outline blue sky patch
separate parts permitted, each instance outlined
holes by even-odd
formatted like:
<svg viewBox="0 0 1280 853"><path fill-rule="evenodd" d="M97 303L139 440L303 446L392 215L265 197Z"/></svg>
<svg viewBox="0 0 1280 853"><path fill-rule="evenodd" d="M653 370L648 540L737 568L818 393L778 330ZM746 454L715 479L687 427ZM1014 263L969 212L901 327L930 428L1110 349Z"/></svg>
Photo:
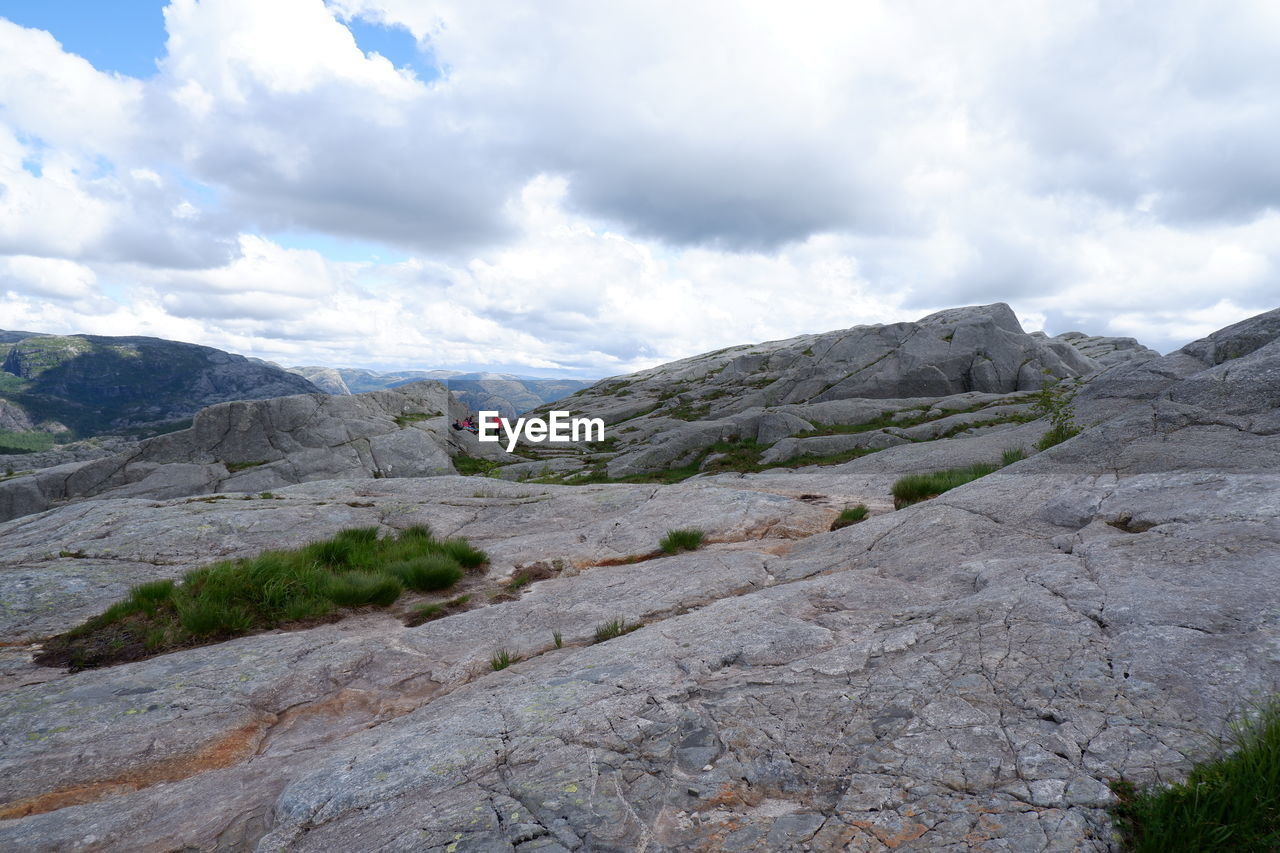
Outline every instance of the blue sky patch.
<svg viewBox="0 0 1280 853"><path fill-rule="evenodd" d="M166 34L162 9L168 4L157 0L0 0L0 16L24 27L49 31L68 52L80 55L101 71L113 71L136 78L150 77L157 72L156 60L165 55Z"/></svg>
<svg viewBox="0 0 1280 853"><path fill-rule="evenodd" d="M367 54L377 52L398 68L408 67L414 71L420 80L429 81L438 78L440 74L434 63L432 55L419 49L416 39L407 29L397 26L387 26L358 17L343 22L352 33L360 49Z"/></svg>

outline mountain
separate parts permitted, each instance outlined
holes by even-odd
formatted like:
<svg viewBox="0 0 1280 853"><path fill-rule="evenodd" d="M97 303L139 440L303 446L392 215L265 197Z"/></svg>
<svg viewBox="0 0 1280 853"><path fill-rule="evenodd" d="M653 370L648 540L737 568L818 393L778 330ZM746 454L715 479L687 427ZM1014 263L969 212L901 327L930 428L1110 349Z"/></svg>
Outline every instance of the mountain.
<svg viewBox="0 0 1280 853"><path fill-rule="evenodd" d="M682 481L561 485L452 476L378 478L349 472L272 490L147 499L107 492L0 524L0 850L139 850L764 851L895 850L1103 851L1116 848L1117 779L1140 787L1179 781L1223 748L1218 735L1275 696L1280 679L1280 309L1249 319L1159 358L1125 342L1024 336L992 311L967 310L960 320L852 330L843 337L897 341L855 384L881 397L815 400L824 390L747 404L717 421L771 407L804 406L806 423L855 404L924 416L965 399L1022 406L1045 369L1065 371L1080 434L1036 453L1046 422L1026 419L953 430L938 425L964 411L898 428L915 437L835 464L712 473ZM145 582L150 593L206 564L316 543L348 529L346 554L370 536L397 537L425 525L439 538L464 537L489 557L454 588L245 636L72 674L33 663L45 637L72 630ZM347 455L379 437L403 435L392 404L312 395L281 404L230 404L171 447L175 466L200 464L221 447L221 428L243 426L247 460L325 459L324 433ZM808 360L801 345L744 347L715 363L760 359L761 374L739 376L744 401ZM930 499L895 510L892 491L899 478L980 464L997 470ZM991 371L940 363L941 379L911 357L947 337L985 336ZM658 544L672 528L698 528L706 537L698 549L668 556ZM867 506L865 521L832 529L845 507ZM701 363L692 365L688 403L705 398ZM311 435L300 399L327 411ZM901 400L936 400L927 410L896 408ZM688 366L650 374L668 385ZM671 431L697 423L667 416ZM311 445L281 445L307 433Z"/></svg>
<svg viewBox="0 0 1280 853"><path fill-rule="evenodd" d="M224 401L268 398L291 394L315 392L319 389L303 378L263 363L209 347L149 337L67 336L0 331L4 353L0 371L0 395L11 423L18 423L20 409L33 430L74 434L80 437L171 423L186 419L205 406Z"/></svg>
<svg viewBox="0 0 1280 853"><path fill-rule="evenodd" d="M457 398L472 411L491 410L499 411L502 417L514 417L539 406L557 401L592 384L588 381L569 379L549 379L490 372L468 372L447 370L378 372L363 369L302 366L287 369L313 382L324 392L332 394L346 394L393 388L416 381L433 380L446 383Z"/></svg>

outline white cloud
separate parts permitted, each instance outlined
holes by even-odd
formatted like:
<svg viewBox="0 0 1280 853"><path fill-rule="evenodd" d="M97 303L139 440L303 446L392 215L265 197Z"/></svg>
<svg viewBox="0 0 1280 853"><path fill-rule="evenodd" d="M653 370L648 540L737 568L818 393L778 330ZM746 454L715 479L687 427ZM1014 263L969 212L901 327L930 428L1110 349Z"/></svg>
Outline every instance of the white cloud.
<svg viewBox="0 0 1280 853"><path fill-rule="evenodd" d="M1271 149L1280 129L1280 25L1269 4L1111 4L888 2L774 4L562 1L529 8L415 0L174 0L166 10L168 54L147 82L100 72L43 33L0 21L0 244L8 325L171 335L253 354L345 364L577 366L608 374L720 346L868 322L907 319L951 305L1008 300L1031 326L1136 335L1162 350L1277 303L1280 173ZM343 22L355 16L407 28L443 76L429 81L362 49ZM345 263L271 239L281 232L319 234L395 247L403 263Z"/></svg>

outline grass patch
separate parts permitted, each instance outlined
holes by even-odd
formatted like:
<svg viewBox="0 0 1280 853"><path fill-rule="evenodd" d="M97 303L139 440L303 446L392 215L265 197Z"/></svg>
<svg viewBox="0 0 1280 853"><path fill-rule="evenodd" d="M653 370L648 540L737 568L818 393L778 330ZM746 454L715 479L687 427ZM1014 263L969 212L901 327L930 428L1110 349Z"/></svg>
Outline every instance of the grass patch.
<svg viewBox="0 0 1280 853"><path fill-rule="evenodd" d="M405 620L406 626L413 627L437 619L465 611L471 599L471 595L461 595L445 602L441 602L425 604L415 608Z"/></svg>
<svg viewBox="0 0 1280 853"><path fill-rule="evenodd" d="M394 420L398 427L403 429L412 424L430 419L434 417L439 417L440 413L415 412L394 416Z"/></svg>
<svg viewBox="0 0 1280 853"><path fill-rule="evenodd" d="M460 455L453 458L453 464L458 473L465 476L485 476L499 467L499 462L466 455Z"/></svg>
<svg viewBox="0 0 1280 853"><path fill-rule="evenodd" d="M495 651L490 660L491 670L498 671L502 670L519 661L519 656L504 648Z"/></svg>
<svg viewBox="0 0 1280 853"><path fill-rule="evenodd" d="M179 583L167 580L134 586L128 597L75 628L48 641L36 662L78 670L135 660L181 648L203 645L252 632L334 618L345 608L386 607L397 601L405 589L428 591L448 589L461 580L465 569L484 564L485 555L461 538L438 542L426 527L412 527L394 536L380 538L376 527L347 528L331 538L296 549L265 552L255 557L221 562L189 571Z"/></svg>
<svg viewBox="0 0 1280 853"><path fill-rule="evenodd" d="M703 543L705 535L703 531L698 529L674 529L668 531L660 541L659 546L664 553L672 555L685 551L696 550Z"/></svg>
<svg viewBox="0 0 1280 853"><path fill-rule="evenodd" d="M234 473L266 464L266 460L258 460L260 461L238 462L225 462L223 463L229 473Z"/></svg>
<svg viewBox="0 0 1280 853"><path fill-rule="evenodd" d="M1140 853L1206 853L1210 851L1268 851L1280 850L1280 699L1274 698L1234 725L1215 758L1195 767L1184 782L1140 790L1125 780L1111 783L1119 801L1111 810L1125 850Z"/></svg>
<svg viewBox="0 0 1280 853"><path fill-rule="evenodd" d="M594 643L601 643L644 627L642 623L630 623L620 617L598 625L594 632Z"/></svg>
<svg viewBox="0 0 1280 853"><path fill-rule="evenodd" d="M1002 467L1013 464L1026 458L1027 452L1025 448L1012 448L1004 451L1002 455L1001 462Z"/></svg>
<svg viewBox="0 0 1280 853"><path fill-rule="evenodd" d="M904 476L894 483L892 490L896 508L901 508L939 495L951 489L972 481L998 470L999 466L991 463L980 463L964 467Z"/></svg>
<svg viewBox="0 0 1280 853"><path fill-rule="evenodd" d="M665 410L662 414L671 418L687 421L696 421L706 419L709 415L711 407L709 403L697 404L690 402Z"/></svg>
<svg viewBox="0 0 1280 853"><path fill-rule="evenodd" d="M860 522L867 518L869 511L868 507L864 504L857 504L859 505L844 508L832 523L830 530L834 531Z"/></svg>

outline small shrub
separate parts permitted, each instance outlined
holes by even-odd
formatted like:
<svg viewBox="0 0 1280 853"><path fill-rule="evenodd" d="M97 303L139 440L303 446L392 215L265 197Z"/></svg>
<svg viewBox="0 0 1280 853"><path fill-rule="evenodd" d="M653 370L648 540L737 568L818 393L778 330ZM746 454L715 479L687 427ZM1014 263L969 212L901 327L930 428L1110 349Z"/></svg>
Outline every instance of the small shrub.
<svg viewBox="0 0 1280 853"><path fill-rule="evenodd" d="M492 670L497 671L502 670L519 661L519 657L505 648L495 651L491 658L490 662Z"/></svg>
<svg viewBox="0 0 1280 853"><path fill-rule="evenodd" d="M1076 389L1065 385L1057 380L1047 375L1032 405L1032 412L1039 418L1047 419L1051 427L1039 440L1036 445L1039 450L1046 450L1077 435L1082 429L1074 422L1074 409L1072 403Z"/></svg>
<svg viewBox="0 0 1280 853"><path fill-rule="evenodd" d="M561 649L563 646L563 639L561 631L555 629L552 633L554 645L556 649Z"/></svg>
<svg viewBox="0 0 1280 853"><path fill-rule="evenodd" d="M1140 790L1124 780L1111 783L1119 801L1111 810L1121 837L1123 849L1137 853L1212 853L1216 851L1268 851L1280 849L1280 698L1274 698L1234 725L1218 756L1194 768L1184 782Z"/></svg>
<svg viewBox="0 0 1280 853"><path fill-rule="evenodd" d="M598 625L594 630L594 643L601 643L636 630L642 627L642 623L629 623L624 619L620 617Z"/></svg>
<svg viewBox="0 0 1280 853"><path fill-rule="evenodd" d="M830 528L832 531L840 529L862 521L867 517L869 512L868 507L864 504L857 504L859 505L844 508L833 522Z"/></svg>
<svg viewBox="0 0 1280 853"><path fill-rule="evenodd" d="M674 529L668 531L659 544L662 551L667 554L672 555L688 550L696 550L703 542L705 534L701 529Z"/></svg>

